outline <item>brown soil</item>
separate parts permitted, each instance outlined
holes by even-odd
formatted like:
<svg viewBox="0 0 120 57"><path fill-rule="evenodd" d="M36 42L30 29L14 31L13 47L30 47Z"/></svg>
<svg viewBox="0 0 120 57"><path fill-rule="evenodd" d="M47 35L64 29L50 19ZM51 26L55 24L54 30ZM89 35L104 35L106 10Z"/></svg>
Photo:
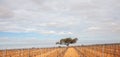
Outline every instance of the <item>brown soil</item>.
<svg viewBox="0 0 120 57"><path fill-rule="evenodd" d="M64 57L79 57L79 55L77 51L73 48L68 48L68 49L65 54Z"/></svg>

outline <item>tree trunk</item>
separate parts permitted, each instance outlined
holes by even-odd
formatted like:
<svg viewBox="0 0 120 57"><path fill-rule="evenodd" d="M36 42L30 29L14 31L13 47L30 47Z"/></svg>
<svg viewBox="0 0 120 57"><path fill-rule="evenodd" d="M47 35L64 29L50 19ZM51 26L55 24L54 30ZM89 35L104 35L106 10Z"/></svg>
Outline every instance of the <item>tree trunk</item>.
<svg viewBox="0 0 120 57"><path fill-rule="evenodd" d="M65 45L69 46L69 42L68 44Z"/></svg>

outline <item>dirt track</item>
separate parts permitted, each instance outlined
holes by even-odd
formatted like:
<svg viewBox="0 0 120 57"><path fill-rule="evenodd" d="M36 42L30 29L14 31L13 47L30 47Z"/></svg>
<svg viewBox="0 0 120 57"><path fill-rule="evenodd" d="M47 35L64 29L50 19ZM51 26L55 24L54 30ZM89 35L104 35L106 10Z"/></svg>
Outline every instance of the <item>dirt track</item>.
<svg viewBox="0 0 120 57"><path fill-rule="evenodd" d="M65 54L64 57L79 57L79 55L77 51L73 48L68 48L68 49Z"/></svg>

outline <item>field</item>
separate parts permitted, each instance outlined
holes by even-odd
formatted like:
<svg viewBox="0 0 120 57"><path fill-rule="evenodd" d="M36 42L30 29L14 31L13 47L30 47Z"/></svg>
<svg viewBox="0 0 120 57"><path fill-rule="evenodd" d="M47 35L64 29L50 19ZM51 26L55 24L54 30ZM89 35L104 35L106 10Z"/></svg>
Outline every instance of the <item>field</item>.
<svg viewBox="0 0 120 57"><path fill-rule="evenodd" d="M0 50L0 57L120 57L120 44L118 43L116 44L104 44L90 45L75 46L63 47L59 47L45 48L36 48L22 49L10 49L6 50L8 49L4 50Z"/></svg>

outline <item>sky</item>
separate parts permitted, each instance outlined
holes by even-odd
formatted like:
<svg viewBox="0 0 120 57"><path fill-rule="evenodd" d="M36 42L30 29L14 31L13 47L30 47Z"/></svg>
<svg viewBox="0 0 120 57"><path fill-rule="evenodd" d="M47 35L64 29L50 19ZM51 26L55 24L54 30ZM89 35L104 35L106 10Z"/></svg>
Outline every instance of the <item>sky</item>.
<svg viewBox="0 0 120 57"><path fill-rule="evenodd" d="M8 45L32 44L33 45L37 44L40 45L54 45L55 42L61 40L59 39L69 37L76 38L76 37L79 39L77 44L79 44L83 42L92 42L96 43L99 41L99 43L101 43L100 41L113 42L120 42L120 0L0 0L0 46L5 48L9 48Z"/></svg>

